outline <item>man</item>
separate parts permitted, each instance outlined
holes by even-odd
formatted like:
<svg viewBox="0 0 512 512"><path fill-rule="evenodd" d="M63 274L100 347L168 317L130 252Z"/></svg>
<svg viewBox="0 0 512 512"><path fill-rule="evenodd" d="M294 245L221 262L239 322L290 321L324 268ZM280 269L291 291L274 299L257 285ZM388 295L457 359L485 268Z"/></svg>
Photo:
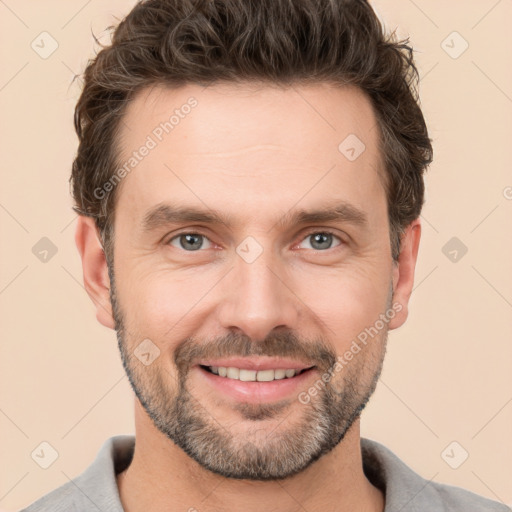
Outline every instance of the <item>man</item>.
<svg viewBox="0 0 512 512"><path fill-rule="evenodd" d="M84 89L76 109L75 124L80 143L72 174L73 193L79 218L75 237L83 265L84 283L102 324L116 331L123 364L135 393L136 436L117 436L106 441L92 466L74 480L37 501L25 510L188 511L334 510L339 511L506 511L507 507L458 488L424 480L378 442L360 438L360 415L373 392L381 372L388 332L406 322L421 232L420 215L424 197L423 172L433 158L431 144L415 92L417 73L409 46L386 36L369 4L361 0L150 0L137 4L116 29L111 46L104 48L86 68Z"/></svg>

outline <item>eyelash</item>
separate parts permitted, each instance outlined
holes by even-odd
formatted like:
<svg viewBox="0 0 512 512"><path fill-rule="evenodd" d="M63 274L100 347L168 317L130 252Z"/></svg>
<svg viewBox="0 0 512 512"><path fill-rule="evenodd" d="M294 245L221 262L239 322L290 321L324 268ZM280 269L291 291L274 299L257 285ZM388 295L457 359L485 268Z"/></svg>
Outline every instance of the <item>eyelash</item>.
<svg viewBox="0 0 512 512"><path fill-rule="evenodd" d="M334 247L327 249L323 250L313 249L309 249L318 252L324 252L333 251L340 248L347 243L338 235L333 231L327 229L321 230L315 229L306 233L301 240L301 242L311 236L315 234L322 234L331 235L339 240L340 244ZM203 233L194 231L184 231L175 235L166 242L165 245L170 245L172 241L184 235L196 235L201 236L211 241L208 236ZM201 250L195 251L187 251L183 250L183 252L201 252Z"/></svg>

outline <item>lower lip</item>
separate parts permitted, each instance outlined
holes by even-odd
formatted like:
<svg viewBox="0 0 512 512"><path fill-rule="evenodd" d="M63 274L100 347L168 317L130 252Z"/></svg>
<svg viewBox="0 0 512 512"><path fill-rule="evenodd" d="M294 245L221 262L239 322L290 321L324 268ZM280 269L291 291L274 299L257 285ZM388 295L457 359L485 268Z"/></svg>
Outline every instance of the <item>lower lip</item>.
<svg viewBox="0 0 512 512"><path fill-rule="evenodd" d="M315 368L309 369L294 377L275 380L267 382L250 381L248 382L219 376L208 371L197 365L198 372L201 378L203 378L214 388L236 400L251 403L271 402L287 398L294 394L297 395L304 389L306 384L312 377L315 372Z"/></svg>

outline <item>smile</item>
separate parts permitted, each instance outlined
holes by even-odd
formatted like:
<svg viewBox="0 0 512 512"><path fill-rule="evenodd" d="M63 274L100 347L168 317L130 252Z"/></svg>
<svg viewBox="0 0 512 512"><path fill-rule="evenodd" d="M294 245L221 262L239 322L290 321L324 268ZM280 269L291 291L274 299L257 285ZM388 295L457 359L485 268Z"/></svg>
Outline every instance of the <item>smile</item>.
<svg viewBox="0 0 512 512"><path fill-rule="evenodd" d="M267 368L260 370L241 368L230 366L226 367L200 364L196 366L197 376L204 384L222 395L238 402L258 403L273 402L294 397L308 386L318 372L315 366L298 369Z"/></svg>
<svg viewBox="0 0 512 512"><path fill-rule="evenodd" d="M238 380L246 382L267 382L275 380L279 380L287 378L291 378L302 373L312 368L298 369L267 369L258 371L254 370L232 367L204 366L200 366L214 374L230 379Z"/></svg>

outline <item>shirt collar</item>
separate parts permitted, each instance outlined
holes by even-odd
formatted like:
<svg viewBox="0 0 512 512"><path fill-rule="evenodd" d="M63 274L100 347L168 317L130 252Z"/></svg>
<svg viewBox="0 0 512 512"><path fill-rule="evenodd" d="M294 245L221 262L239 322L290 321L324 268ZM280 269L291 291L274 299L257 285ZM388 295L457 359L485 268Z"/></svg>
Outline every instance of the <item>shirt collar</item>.
<svg viewBox="0 0 512 512"><path fill-rule="evenodd" d="M440 512L446 510L436 486L441 486L418 475L385 446L375 441L365 438L360 439L364 473L372 484L381 489L385 496L385 512L426 512L431 511ZM104 442L92 464L80 475L68 483L66 491L78 511L94 504L100 511L124 512L122 506L117 485L116 475L125 469L132 460L135 444L135 435L120 435L109 438Z"/></svg>

